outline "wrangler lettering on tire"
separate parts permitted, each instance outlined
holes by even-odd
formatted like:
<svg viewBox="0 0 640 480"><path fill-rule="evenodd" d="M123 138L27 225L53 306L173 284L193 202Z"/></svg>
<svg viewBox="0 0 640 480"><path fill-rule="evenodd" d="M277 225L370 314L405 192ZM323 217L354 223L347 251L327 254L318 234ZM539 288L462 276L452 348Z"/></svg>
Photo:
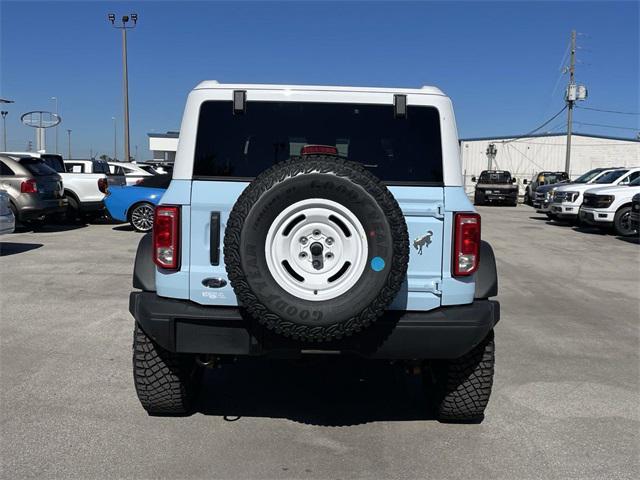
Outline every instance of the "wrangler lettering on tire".
<svg viewBox="0 0 640 480"><path fill-rule="evenodd" d="M406 223L396 200L382 183L359 164L331 156L311 155L278 164L259 175L241 195L230 214L225 233L224 254L229 279L241 305L260 323L274 331L288 337L305 341L327 341L348 336L365 328L376 320L397 294L406 275L409 252L409 244ZM376 265L385 265L380 268L372 268L372 259Z"/></svg>

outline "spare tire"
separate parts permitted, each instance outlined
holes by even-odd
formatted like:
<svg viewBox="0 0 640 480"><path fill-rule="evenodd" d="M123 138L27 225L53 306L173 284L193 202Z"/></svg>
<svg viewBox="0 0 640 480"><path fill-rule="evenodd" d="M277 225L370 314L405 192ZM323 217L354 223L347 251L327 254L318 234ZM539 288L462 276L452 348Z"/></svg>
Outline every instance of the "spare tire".
<svg viewBox="0 0 640 480"><path fill-rule="evenodd" d="M409 253L408 233L404 217L394 197L378 179L359 164L331 156L311 155L278 164L260 174L244 191L232 209L225 231L224 255L228 277L241 306L262 325L284 336L303 341L320 342L343 338L364 329L379 317L397 294L406 276Z"/></svg>

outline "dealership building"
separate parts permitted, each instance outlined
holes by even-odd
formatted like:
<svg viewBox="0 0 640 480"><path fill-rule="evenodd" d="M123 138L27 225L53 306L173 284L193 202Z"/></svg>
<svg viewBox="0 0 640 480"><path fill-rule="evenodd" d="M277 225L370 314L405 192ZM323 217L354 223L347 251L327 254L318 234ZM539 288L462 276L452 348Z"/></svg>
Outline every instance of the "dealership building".
<svg viewBox="0 0 640 480"><path fill-rule="evenodd" d="M178 144L179 132L177 131L169 131L165 133L148 133L149 143L149 149L152 153L154 161L171 162L175 161L175 156Z"/></svg>
<svg viewBox="0 0 640 480"><path fill-rule="evenodd" d="M566 150L566 133L548 133L521 137L501 136L460 139L462 167L465 178L465 186L469 192L473 189L472 177L479 175L481 171L489 168L510 171L521 186L523 178L530 179L539 171L564 171ZM640 166L640 139L633 139L591 134L573 133L572 140L570 177L574 178L593 168L613 166ZM154 160L170 162L174 161L178 143L179 131L170 131L164 134L156 133L149 133L149 148L153 153Z"/></svg>

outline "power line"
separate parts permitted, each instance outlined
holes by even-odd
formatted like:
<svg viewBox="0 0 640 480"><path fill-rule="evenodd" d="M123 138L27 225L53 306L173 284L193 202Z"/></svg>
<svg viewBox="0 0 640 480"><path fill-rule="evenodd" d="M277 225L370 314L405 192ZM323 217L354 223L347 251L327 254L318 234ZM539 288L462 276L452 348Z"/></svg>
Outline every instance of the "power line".
<svg viewBox="0 0 640 480"><path fill-rule="evenodd" d="M618 114L631 115L640 115L640 113L638 112L626 112L613 110L603 109L592 107L585 107L577 106L576 108L595 111L610 113Z"/></svg>
<svg viewBox="0 0 640 480"><path fill-rule="evenodd" d="M506 145L512 148L522 156L528 160L535 166L539 169L542 170L544 170L544 168L538 164L532 159L528 156L519 150L513 145Z"/></svg>
<svg viewBox="0 0 640 480"><path fill-rule="evenodd" d="M552 117L546 121L538 127L526 133L521 135L517 135L518 138L515 138L511 140L503 141L501 143L505 144L517 141L521 138L530 136L534 133L543 128L557 118L560 114L566 110L567 106L566 105Z"/></svg>
<svg viewBox="0 0 640 480"><path fill-rule="evenodd" d="M590 126L594 126L608 128L619 129L636 131L640 130L640 128L636 127L630 127L618 126L602 124L598 124L581 122L576 121L575 123L576 123L580 125Z"/></svg>

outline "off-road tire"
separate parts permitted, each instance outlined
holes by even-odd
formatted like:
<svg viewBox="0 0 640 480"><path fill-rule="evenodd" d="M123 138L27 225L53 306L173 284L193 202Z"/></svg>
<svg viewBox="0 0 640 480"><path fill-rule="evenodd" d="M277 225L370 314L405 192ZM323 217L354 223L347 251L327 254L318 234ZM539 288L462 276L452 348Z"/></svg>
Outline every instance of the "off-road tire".
<svg viewBox="0 0 640 480"><path fill-rule="evenodd" d="M482 342L460 358L441 362L434 362L433 371L436 381L436 392L434 397L437 418L441 421L462 422L480 422L484 417L484 412L489 400L493 384L495 355L494 334L492 330Z"/></svg>
<svg viewBox="0 0 640 480"><path fill-rule="evenodd" d="M639 233L631 228L630 221L629 217L631 212L631 206L627 205L622 207L617 210L614 219L613 224L613 228L616 234L623 237L632 236ZM624 228L623 221L626 214L626 221L629 225L629 228Z"/></svg>
<svg viewBox="0 0 640 480"><path fill-rule="evenodd" d="M147 412L152 415L185 415L191 413L193 400L199 383L198 367L193 356L169 352L158 345L146 335L136 322L134 331L133 346L133 371L135 388L139 401Z"/></svg>
<svg viewBox="0 0 640 480"><path fill-rule="evenodd" d="M276 165L260 174L244 191L232 209L225 231L224 246L224 257L229 280L240 303L255 320L266 328L286 337L305 342L324 342L349 336L366 328L380 317L399 291L405 279L409 257L409 243L407 227L401 210L396 200L386 187L360 164L332 156L310 155L302 158L294 158ZM246 247L242 240L244 220L253 215L252 210L264 195L276 194L276 188L287 188L312 177L325 179L327 183L335 182L345 188L340 195L348 195L349 189L356 189L361 199L376 205L377 213L384 219L390 240L384 248L389 252L387 260L388 268L378 274L375 281L382 285L369 288L365 305L361 307L360 299L352 292L364 290L360 282L341 297L323 302L311 302L295 298L280 288L268 272L265 282L269 283L269 293L259 292L250 285L254 279L243 268L242 253ZM347 307L350 311L334 308L333 315L320 315L321 321L315 322L311 320L316 312L331 308L331 302L346 302L345 294L354 300ZM300 312L312 312L308 320L303 320L296 314L290 313L292 306ZM306 195L299 187L293 195L297 198ZM283 302L282 298L290 303L278 309L277 302ZM280 296L274 301L268 293ZM369 274L366 268L360 279ZM258 273L269 269L265 265ZM282 201L283 194L279 194L278 201ZM372 289L379 289L376 293L371 295Z"/></svg>

